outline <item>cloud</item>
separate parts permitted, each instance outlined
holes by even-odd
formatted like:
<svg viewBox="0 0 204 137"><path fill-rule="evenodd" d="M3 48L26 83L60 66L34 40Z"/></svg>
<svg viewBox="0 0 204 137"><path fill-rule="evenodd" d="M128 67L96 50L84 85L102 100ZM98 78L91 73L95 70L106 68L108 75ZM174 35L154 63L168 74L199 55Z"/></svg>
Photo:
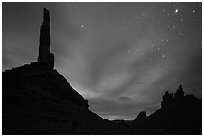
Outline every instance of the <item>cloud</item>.
<svg viewBox="0 0 204 137"><path fill-rule="evenodd" d="M98 115L108 119L111 118L119 118L132 119L136 118L137 114L141 111L146 110L148 114L154 113L155 109L159 108L159 104L154 104L142 103L135 101L131 101L130 98L126 97L122 97L118 99L114 100L115 99L106 99L98 97L94 98L88 98L90 107L89 107L92 111L97 112Z"/></svg>
<svg viewBox="0 0 204 137"><path fill-rule="evenodd" d="M132 100L128 97L121 97L120 96L119 101L126 102L130 101Z"/></svg>

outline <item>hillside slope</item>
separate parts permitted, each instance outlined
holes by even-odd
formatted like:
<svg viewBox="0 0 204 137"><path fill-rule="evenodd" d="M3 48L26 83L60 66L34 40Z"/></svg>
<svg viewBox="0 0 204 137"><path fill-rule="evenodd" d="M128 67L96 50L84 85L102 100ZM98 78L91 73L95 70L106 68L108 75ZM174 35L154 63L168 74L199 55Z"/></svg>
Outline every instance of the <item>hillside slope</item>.
<svg viewBox="0 0 204 137"><path fill-rule="evenodd" d="M73 89L63 76L59 74L56 70L48 69L42 64L36 62L30 64L19 67L3 72L2 80L3 84L3 92L2 96L3 100L3 134L94 134L95 130L99 133L104 122L100 117L92 112L88 108L88 101L83 98L80 94Z"/></svg>

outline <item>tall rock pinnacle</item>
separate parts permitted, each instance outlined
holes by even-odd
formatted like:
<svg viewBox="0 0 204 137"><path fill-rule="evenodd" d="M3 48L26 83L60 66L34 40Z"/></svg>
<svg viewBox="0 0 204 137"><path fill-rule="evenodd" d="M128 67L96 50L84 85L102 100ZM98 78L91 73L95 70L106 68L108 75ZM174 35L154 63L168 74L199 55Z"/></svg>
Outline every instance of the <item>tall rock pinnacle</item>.
<svg viewBox="0 0 204 137"><path fill-rule="evenodd" d="M43 20L40 31L40 40L39 51L38 62L41 63L46 64L49 68L53 69L54 65L54 54L50 53L50 17L49 12L48 10L44 8L43 11Z"/></svg>

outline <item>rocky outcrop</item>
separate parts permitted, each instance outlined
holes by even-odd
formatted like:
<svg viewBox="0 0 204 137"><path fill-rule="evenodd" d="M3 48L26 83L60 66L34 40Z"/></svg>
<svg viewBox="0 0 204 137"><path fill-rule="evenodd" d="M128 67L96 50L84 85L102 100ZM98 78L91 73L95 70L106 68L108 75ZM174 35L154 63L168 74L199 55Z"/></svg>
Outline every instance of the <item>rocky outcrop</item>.
<svg viewBox="0 0 204 137"><path fill-rule="evenodd" d="M169 93L167 90L165 93L165 95L163 95L163 99L161 103L161 106L162 108L169 107L171 106L173 101L174 101L174 98L173 93Z"/></svg>
<svg viewBox="0 0 204 137"><path fill-rule="evenodd" d="M141 111L137 116L137 118L135 119L140 120L144 120L147 116L146 117L146 112L145 111Z"/></svg>
<svg viewBox="0 0 204 137"><path fill-rule="evenodd" d="M180 85L176 92L173 94L174 93L170 93L167 91L166 90L165 95L163 95L163 99L161 103L161 109L173 109L181 107L188 107L192 106L197 105L199 104L199 100L197 99L192 95L184 95L184 91L183 90L182 85Z"/></svg>
<svg viewBox="0 0 204 137"><path fill-rule="evenodd" d="M181 84L174 95L174 97L180 99L184 97L184 92L182 86Z"/></svg>
<svg viewBox="0 0 204 137"><path fill-rule="evenodd" d="M197 99L195 96L191 95L184 95L183 89L181 84L175 94L166 91L161 102L161 108L157 110L152 114L148 116L144 119L143 120L139 120L139 118L136 118L133 125L138 129L143 128L140 130L146 129L146 133L149 134L154 134L155 130L158 134L202 134L202 101L201 99Z"/></svg>
<svg viewBox="0 0 204 137"><path fill-rule="evenodd" d="M50 17L49 12L48 10L44 8L43 11L43 22L41 26L40 33L40 40L39 51L38 62L42 64L46 64L48 68L49 68L53 69L54 67L54 54L50 53Z"/></svg>

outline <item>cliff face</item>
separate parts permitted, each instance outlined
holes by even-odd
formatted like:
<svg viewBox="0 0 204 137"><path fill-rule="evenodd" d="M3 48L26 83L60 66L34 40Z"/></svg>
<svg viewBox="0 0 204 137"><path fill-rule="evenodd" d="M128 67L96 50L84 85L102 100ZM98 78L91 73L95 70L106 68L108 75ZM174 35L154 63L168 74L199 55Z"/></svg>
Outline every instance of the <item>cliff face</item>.
<svg viewBox="0 0 204 137"><path fill-rule="evenodd" d="M63 76L59 74L56 70L49 69L41 63L36 62L30 64L19 67L3 72L2 80L3 84L3 91L2 95L3 101L3 134L93 134L97 129L97 133L100 133L100 126L103 122L101 118L95 114L91 112L88 108L88 101L86 100L73 89Z"/></svg>

